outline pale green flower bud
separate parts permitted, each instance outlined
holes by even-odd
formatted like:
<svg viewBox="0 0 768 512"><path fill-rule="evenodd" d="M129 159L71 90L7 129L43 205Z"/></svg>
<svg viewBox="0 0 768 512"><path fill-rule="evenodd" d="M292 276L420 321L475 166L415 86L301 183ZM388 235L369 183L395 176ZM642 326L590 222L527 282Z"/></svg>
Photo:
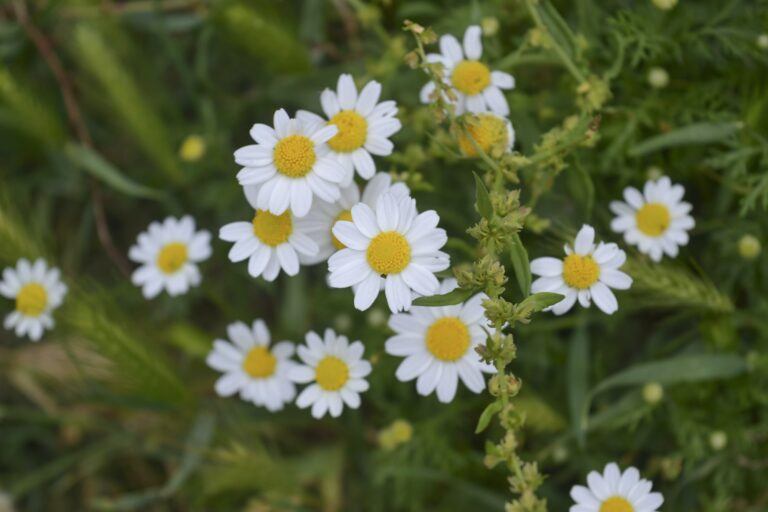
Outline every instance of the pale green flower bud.
<svg viewBox="0 0 768 512"><path fill-rule="evenodd" d="M655 382L650 382L645 384L642 390L642 394L644 401L650 405L654 405L658 403L662 400L664 393L663 387L659 383Z"/></svg>
<svg viewBox="0 0 768 512"><path fill-rule="evenodd" d="M709 443L712 449L716 451L720 451L726 447L728 442L728 438L726 433L720 430L712 432L709 437Z"/></svg>
<svg viewBox="0 0 768 512"><path fill-rule="evenodd" d="M664 69L660 67L655 67L650 69L647 78L648 81L651 86L656 89L661 89L666 87L669 83L669 76L668 72Z"/></svg>
<svg viewBox="0 0 768 512"><path fill-rule="evenodd" d="M746 234L741 237L738 242L738 251L741 257L747 260L752 260L758 257L761 252L761 243L756 237L750 234Z"/></svg>

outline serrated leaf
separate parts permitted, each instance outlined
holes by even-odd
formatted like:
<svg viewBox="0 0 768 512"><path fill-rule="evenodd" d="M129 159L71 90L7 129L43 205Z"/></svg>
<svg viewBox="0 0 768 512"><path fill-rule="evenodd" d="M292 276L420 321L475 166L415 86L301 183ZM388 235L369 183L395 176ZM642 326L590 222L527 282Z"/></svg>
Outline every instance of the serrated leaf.
<svg viewBox="0 0 768 512"><path fill-rule="evenodd" d="M510 257L515 277L523 297L527 297L530 292L531 283L532 279L530 269L530 264L527 252L520 239L519 235L515 234L510 245Z"/></svg>
<svg viewBox="0 0 768 512"><path fill-rule="evenodd" d="M493 210L488 191L482 180L477 174L473 172L476 188L476 207L481 216L487 219L491 218L493 214Z"/></svg>
<svg viewBox="0 0 768 512"><path fill-rule="evenodd" d="M486 429L490 423L494 416L500 412L502 408L502 403L499 401L494 401L487 406L481 414L478 421L475 431L476 434L480 433Z"/></svg>
<svg viewBox="0 0 768 512"><path fill-rule="evenodd" d="M137 183L123 175L120 170L115 167L96 152L84 146L71 142L66 144L64 151L67 156L74 164L117 191L130 196L156 199L162 196L162 192Z"/></svg>
<svg viewBox="0 0 768 512"><path fill-rule="evenodd" d="M705 144L721 142L726 138L731 135L742 129L744 123L738 122L727 122L723 123L697 123L673 130L663 134L652 137L636 145L628 151L630 156L641 156L656 151L670 147L695 144Z"/></svg>
<svg viewBox="0 0 768 512"><path fill-rule="evenodd" d="M455 305L463 302L479 291L475 289L457 288L450 292L445 294L424 297L420 297L414 300L413 304L417 306L430 306L428 307Z"/></svg>

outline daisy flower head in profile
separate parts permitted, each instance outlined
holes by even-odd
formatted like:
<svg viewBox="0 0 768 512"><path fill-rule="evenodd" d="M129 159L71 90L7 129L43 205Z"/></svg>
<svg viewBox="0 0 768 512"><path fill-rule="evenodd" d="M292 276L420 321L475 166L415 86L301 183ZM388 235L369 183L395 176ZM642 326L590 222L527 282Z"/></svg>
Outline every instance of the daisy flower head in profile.
<svg viewBox="0 0 768 512"><path fill-rule="evenodd" d="M409 312L395 314L390 317L389 327L397 333L386 341L385 349L388 354L405 358L396 371L397 379L404 382L416 379L416 388L419 395L427 396L436 390L439 401L445 403L452 401L455 395L459 378L472 393L480 393L485 387L484 373L495 373L495 367L482 361L475 349L486 342L486 330L492 330L485 318L482 302L487 297L483 294L478 294L461 304L442 307L412 307ZM447 279L442 282L439 293L444 294L457 288L456 279Z"/></svg>
<svg viewBox="0 0 768 512"><path fill-rule="evenodd" d="M411 192L404 183L393 183L390 174L379 172L366 184L362 194L358 185L354 183L341 189L341 197L333 203L317 201L308 215L297 221L302 227L303 231L309 235L319 247L318 253L313 256L298 255L302 263L313 264L326 261L331 254L346 247L333 235L332 230L338 221L352 221L351 208L358 203L362 202L374 210L379 197L385 192L389 192L398 198L408 196Z"/></svg>
<svg viewBox="0 0 768 512"><path fill-rule="evenodd" d="M60 272L57 268L49 267L43 259L37 259L33 264L27 260L23 258L17 261L15 268L4 268L0 285L0 295L15 300L15 309L5 317L4 325L5 329L13 330L18 337L28 336L32 341L40 340L45 330L53 328L55 322L51 313L61 305L67 292L67 286L61 281Z"/></svg>
<svg viewBox="0 0 768 512"><path fill-rule="evenodd" d="M299 255L310 257L317 255L318 246L297 221L296 216L289 211L276 215L267 210L257 209L252 220L229 223L220 229L219 238L225 241L234 243L228 254L230 261L237 262L248 260L248 272L253 277L261 276L268 281L274 281L282 269L289 276L297 275L300 267Z"/></svg>
<svg viewBox="0 0 768 512"><path fill-rule="evenodd" d="M632 187L625 188L623 195L626 202L614 201L610 202L610 208L616 215L611 224L612 231L623 233L625 241L629 244L637 246L641 252L648 255L656 262L660 261L665 254L673 258L678 255L679 247L687 245L689 237L687 232L695 226L695 221L689 214L693 205L682 200L685 190L681 184L672 184L668 177L663 176L656 180L649 180L645 184L642 192Z"/></svg>
<svg viewBox="0 0 768 512"><path fill-rule="evenodd" d="M662 495L657 492L651 492L652 482L640 478L640 473L635 467L629 467L622 473L616 463L608 463L602 474L596 471L590 472L587 477L588 487L577 485L572 488L570 494L576 504L570 507L569 512L657 512L664 500Z"/></svg>
<svg viewBox="0 0 768 512"><path fill-rule="evenodd" d="M256 144L243 147L234 152L235 162L243 166L237 176L239 183L244 186L247 198L254 208L280 215L289 209L298 217L306 216L315 197L331 202L339 198L339 183L345 179L345 169L329 152L327 143L338 131L337 126L305 122L299 119L291 119L283 108L274 113L274 128L263 124L255 124L249 132Z"/></svg>
<svg viewBox="0 0 768 512"><path fill-rule="evenodd" d="M390 310L396 312L410 309L414 295L432 295L439 289L439 283L434 273L444 270L450 265L449 256L440 250L447 241L446 231L437 227L440 218L435 211L417 212L414 200L408 196L398 197L390 191L381 195L374 209L363 203L356 204L351 210L352 221L338 221L333 228L333 235L346 247L329 257L329 283L331 287L340 288L354 287L354 306L362 312L371 306L381 290L383 281L385 294Z"/></svg>
<svg viewBox="0 0 768 512"><path fill-rule="evenodd" d="M511 152L515 141L515 133L510 120L489 112L477 114L466 114L462 117L465 118L464 129L459 128L459 132L457 137L459 148L464 155L471 157L478 157L478 148L484 153L493 156Z"/></svg>
<svg viewBox="0 0 768 512"><path fill-rule="evenodd" d="M577 300L583 308L589 307L593 299L599 309L607 314L611 314L618 310L617 300L610 288L622 290L630 288L633 279L619 269L626 260L626 254L614 243L594 243L595 231L592 226L584 225L577 234L573 248L565 244L566 257L562 259L547 257L538 258L531 261L531 273L541 276L532 283L532 293L551 292L565 296L562 300L546 309L558 315L568 312Z"/></svg>
<svg viewBox="0 0 768 512"><path fill-rule="evenodd" d="M328 412L333 418L341 415L344 405L353 409L359 408L360 402L360 393L365 392L369 386L365 378L371 371L371 364L362 358L365 346L359 341L349 342L345 336L336 334L332 329L326 329L323 338L311 331L306 334L306 345L298 346L298 355L304 364L295 366L290 375L295 382L309 385L301 392L296 400L296 405L301 409L311 407L311 416L320 419Z"/></svg>
<svg viewBox="0 0 768 512"><path fill-rule="evenodd" d="M341 74L338 80L336 91L325 89L321 94L321 105L327 120L311 112L299 111L296 116L311 127L337 126L338 132L326 142L331 152L343 166L346 172L342 186L350 185L355 172L365 180L371 179L376 171L376 166L372 156L389 156L393 150L393 143L388 139L401 129L401 122L396 118L397 108L395 101L391 100L380 102L381 84L375 81L368 82L359 93L350 74Z"/></svg>
<svg viewBox="0 0 768 512"><path fill-rule="evenodd" d="M270 333L264 321L257 319L249 326L242 322L231 323L227 328L229 341L218 339L214 341L214 345L206 360L209 367L223 373L214 386L218 396L227 397L239 392L241 398L256 405L265 407L270 411L278 411L294 399L296 392L295 385L289 377L289 373L296 364L291 358L295 351L294 343L282 341L272 345Z"/></svg>
<svg viewBox="0 0 768 512"><path fill-rule="evenodd" d="M457 116L466 112L480 113L487 111L506 117L509 113L508 103L501 89L512 89L515 81L510 74L500 71L493 71L484 63L480 61L482 54L481 28L475 24L466 29L463 39L463 45L452 35L443 35L439 40L440 54L429 54L426 59L430 62L440 62L443 66L443 72L446 80L452 87L457 99L455 103ZM420 98L423 103L431 103L436 89L434 82L429 82L421 89Z"/></svg>
<svg viewBox="0 0 768 512"><path fill-rule="evenodd" d="M129 259L140 264L132 276L132 283L141 287L145 298L150 299L155 297L165 289L171 297L186 293L190 287L198 286L201 281L201 275L197 264L208 259L211 255L210 234L207 230L196 231L195 222L191 216L185 216L180 219L168 217L161 223L157 221L151 223L146 231L138 234L137 243L129 249Z"/></svg>

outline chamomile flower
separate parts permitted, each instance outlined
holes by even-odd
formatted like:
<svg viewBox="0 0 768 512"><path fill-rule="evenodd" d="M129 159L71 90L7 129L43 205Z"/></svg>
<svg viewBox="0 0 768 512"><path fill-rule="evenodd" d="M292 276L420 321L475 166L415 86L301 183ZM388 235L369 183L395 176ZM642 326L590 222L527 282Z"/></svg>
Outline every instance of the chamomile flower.
<svg viewBox="0 0 768 512"><path fill-rule="evenodd" d="M362 358L364 347L360 341L349 342L345 336L336 334L332 329L326 329L323 338L311 331L306 334L306 345L298 346L298 355L305 365L298 365L291 371L290 376L295 382L303 384L312 383L301 392L296 400L296 405L300 408L311 407L312 416L319 419L329 412L333 418L341 415L344 405L354 409L360 406L360 393L365 392L369 386L365 378L371 371L371 364Z"/></svg>
<svg viewBox="0 0 768 512"><path fill-rule="evenodd" d="M281 410L285 404L291 402L296 394L295 385L288 375L296 364L291 358L295 350L294 343L283 341L271 345L270 333L265 323L257 318L250 327L242 322L231 323L227 328L229 341L218 339L214 341L214 345L206 360L209 367L223 373L214 386L218 396L227 397L239 392L242 399L264 407L271 411Z"/></svg>
<svg viewBox="0 0 768 512"><path fill-rule="evenodd" d="M614 243L594 243L595 233L594 228L585 224L577 234L573 247L565 246L566 257L562 260L551 257L538 258L531 261L531 273L541 276L532 285L532 293L553 292L565 296L562 300L546 309L557 315L562 315L571 309L577 299L583 308L589 307L592 300L604 313L611 314L618 310L617 300L611 289L628 289L632 283L631 277L618 269L626 261L626 254Z"/></svg>
<svg viewBox="0 0 768 512"><path fill-rule="evenodd" d="M576 504L570 507L570 512L657 512L664 500L662 495L657 492L651 492L652 485L650 481L640 478L640 473L635 467L629 467L622 473L616 463L608 463L602 474L596 471L590 472L587 477L588 487L577 485L572 488L570 494Z"/></svg>
<svg viewBox="0 0 768 512"><path fill-rule="evenodd" d="M466 121L466 133L462 130L458 135L458 145L463 154L473 157L478 155L476 146L487 154L511 152L515 139L515 133L510 121L507 119L492 113L482 113L474 115L465 115Z"/></svg>
<svg viewBox="0 0 768 512"><path fill-rule="evenodd" d="M53 328L55 322L52 315L53 310L60 306L67 291L67 286L60 280L60 272L57 268L49 267L43 259L37 259L33 264L22 258L16 262L16 268L4 268L3 273L3 278L0 282L0 295L15 300L15 309L5 317L4 325L5 329L13 330L18 337L28 336L32 341L37 341L42 337L44 330Z"/></svg>
<svg viewBox="0 0 768 512"><path fill-rule="evenodd" d="M327 120L311 112L299 111L297 117L311 126L321 127L326 125L338 127L338 133L326 142L331 152L343 166L346 171L343 185L350 185L356 170L363 179L369 180L377 170L372 155L387 156L392 153L393 145L389 138L401 129L401 122L396 118L397 110L396 102L391 100L380 102L381 84L375 81L368 82L359 93L351 75L343 74L339 77L336 92L326 88L321 95L321 105Z"/></svg>
<svg viewBox="0 0 768 512"><path fill-rule="evenodd" d="M195 222L191 216L185 216L180 219L168 217L162 222L152 222L146 231L139 234L137 243L129 249L129 258L141 266L132 274L132 283L141 287L144 297L148 299L154 298L164 289L172 296L177 296L185 293L192 287L199 285L201 281L201 275L197 264L209 258L211 254L210 234L207 230L195 231Z"/></svg>
<svg viewBox="0 0 768 512"><path fill-rule="evenodd" d="M341 197L335 203L329 203L322 201L317 201L308 215L297 222L319 247L318 253L313 256L300 255L300 261L307 264L314 264L326 260L334 252L345 247L332 233L333 226L340 220L348 221L352 220L351 210L354 205L361 202L374 209L380 195L388 191L397 197L409 196L410 192L407 186L403 183L392 184L391 176L386 173L378 173L366 184L362 195L357 184L353 183L341 190Z"/></svg>
<svg viewBox="0 0 768 512"><path fill-rule="evenodd" d="M294 215L289 210L277 215L265 210L257 210L251 222L241 221L228 224L222 227L219 232L219 238L225 241L234 242L228 256L233 263L248 260L248 273L255 278L261 276L268 281L274 281L281 269L291 276L297 275L300 266L299 255L311 257L317 254L318 246L302 229Z"/></svg>
<svg viewBox="0 0 768 512"><path fill-rule="evenodd" d="M472 393L480 393L486 387L482 373L495 373L494 366L482 362L475 348L485 343L486 331L490 327L484 317L482 302L487 296L478 293L463 304L441 307L427 307L415 306L407 313L400 313L390 316L389 327L397 333L387 340L385 349L388 354L405 358L396 371L396 378L404 382L416 379L416 389L419 394L426 396L436 390L439 401L447 403L454 399L459 378ZM457 287L456 279L445 279L441 285L439 293L448 293Z"/></svg>
<svg viewBox="0 0 768 512"><path fill-rule="evenodd" d="M449 255L439 250L448 240L444 230L436 227L439 221L437 213L431 210L418 214L414 200L407 196L399 198L389 191L380 196L375 209L363 203L356 204L351 210L352 221L338 221L333 228L333 235L346 247L329 257L329 286L337 288L355 287L354 305L359 310L366 310L371 306L381 290L382 281L389 308L393 312L410 309L414 291L418 296L435 294L440 285L434 274L449 267Z"/></svg>
<svg viewBox="0 0 768 512"><path fill-rule="evenodd" d="M463 47L453 35L443 35L439 42L441 54L427 54L428 61L442 63L446 81L453 87L456 98L456 114L467 112L479 113L489 110L505 118L509 113L509 107L501 89L512 89L515 81L510 74L500 71L493 71L485 64L479 60L482 55L481 28L475 24L466 29L463 40ZM431 102L435 87L434 82L429 82L421 89L420 98L423 103Z"/></svg>
<svg viewBox="0 0 768 512"><path fill-rule="evenodd" d="M244 168L237 175L239 183L245 187L246 195L253 208L268 211L275 215L280 215L289 209L298 217L306 216L315 197L331 202L339 198L339 183L345 179L345 169L329 152L327 143L338 131L337 126L305 122L299 119L291 119L283 108L274 113L274 128L263 124L255 124L249 132L256 144L243 147L234 152L235 161Z"/></svg>
<svg viewBox="0 0 768 512"><path fill-rule="evenodd" d="M638 246L641 252L647 254L655 261L660 261L664 254L674 258L679 253L679 247L687 245L689 238L687 231L695 227L695 221L689 214L692 208L690 203L682 201L685 191L683 186L678 184L673 185L668 177L664 176L656 180L650 180L646 182L642 193L633 187L626 188L623 195L626 202L614 201L610 202L610 208L616 215L611 224L612 231L623 233L626 243Z"/></svg>

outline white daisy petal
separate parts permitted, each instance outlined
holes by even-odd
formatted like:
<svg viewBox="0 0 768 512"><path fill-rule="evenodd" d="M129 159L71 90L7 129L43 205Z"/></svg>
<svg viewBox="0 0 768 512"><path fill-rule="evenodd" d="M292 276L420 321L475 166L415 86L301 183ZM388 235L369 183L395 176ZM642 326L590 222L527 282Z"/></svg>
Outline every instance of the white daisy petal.
<svg viewBox="0 0 768 512"><path fill-rule="evenodd" d="M479 25L472 25L466 29L463 40L463 45L464 53L468 59L477 60L482 56L482 43L481 39L482 31Z"/></svg>

